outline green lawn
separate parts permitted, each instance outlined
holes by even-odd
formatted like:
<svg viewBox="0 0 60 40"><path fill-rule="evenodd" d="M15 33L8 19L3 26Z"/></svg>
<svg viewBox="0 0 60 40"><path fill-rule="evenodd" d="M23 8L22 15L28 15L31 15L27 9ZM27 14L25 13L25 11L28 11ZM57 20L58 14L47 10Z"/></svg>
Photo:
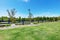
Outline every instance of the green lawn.
<svg viewBox="0 0 60 40"><path fill-rule="evenodd" d="M40 23L40 26L38 26L32 27L34 26L30 27L18 28L6 30L0 30L0 40L60 40L60 22L47 22L45 23Z"/></svg>

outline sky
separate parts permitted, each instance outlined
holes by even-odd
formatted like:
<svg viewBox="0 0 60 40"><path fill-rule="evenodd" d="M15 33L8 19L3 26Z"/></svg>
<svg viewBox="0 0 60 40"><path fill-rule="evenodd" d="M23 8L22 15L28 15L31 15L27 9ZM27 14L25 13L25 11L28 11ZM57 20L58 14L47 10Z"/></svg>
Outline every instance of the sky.
<svg viewBox="0 0 60 40"><path fill-rule="evenodd" d="M16 17L20 17L18 16L24 17L28 17L28 12L29 14L28 9L30 9L32 14L33 14L34 17L43 16L50 16L48 17L53 16L60 16L60 0L0 0L0 17L3 16L8 16L8 14L6 10L8 9L9 10L13 9L14 8L15 8L17 12L15 16Z"/></svg>

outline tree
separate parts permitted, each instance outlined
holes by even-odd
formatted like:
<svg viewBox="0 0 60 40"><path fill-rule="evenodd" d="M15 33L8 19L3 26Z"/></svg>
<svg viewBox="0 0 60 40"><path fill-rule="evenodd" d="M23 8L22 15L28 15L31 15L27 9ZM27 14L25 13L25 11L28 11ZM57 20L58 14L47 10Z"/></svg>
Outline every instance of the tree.
<svg viewBox="0 0 60 40"><path fill-rule="evenodd" d="M2 16L2 21L7 22L8 22L8 17L4 16Z"/></svg>
<svg viewBox="0 0 60 40"><path fill-rule="evenodd" d="M1 19L2 19L2 22L4 22L3 16Z"/></svg>
<svg viewBox="0 0 60 40"><path fill-rule="evenodd" d="M10 18L10 20L12 23L16 23L14 22L16 21L14 15L15 17L16 10L14 9L10 9L12 10L7 10L8 14Z"/></svg>
<svg viewBox="0 0 60 40"><path fill-rule="evenodd" d="M55 17L55 21L58 21L58 19L59 18Z"/></svg>
<svg viewBox="0 0 60 40"><path fill-rule="evenodd" d="M41 17L37 17L36 19L38 22L39 24L40 18Z"/></svg>
<svg viewBox="0 0 60 40"><path fill-rule="evenodd" d="M60 21L60 15L57 19Z"/></svg>
<svg viewBox="0 0 60 40"><path fill-rule="evenodd" d="M31 24L32 16L33 16L30 10L31 9L28 9L29 15L28 17Z"/></svg>
<svg viewBox="0 0 60 40"><path fill-rule="evenodd" d="M20 18L19 16L18 21L21 22L21 17Z"/></svg>
<svg viewBox="0 0 60 40"><path fill-rule="evenodd" d="M25 20L25 18L22 18L22 23L24 26Z"/></svg>

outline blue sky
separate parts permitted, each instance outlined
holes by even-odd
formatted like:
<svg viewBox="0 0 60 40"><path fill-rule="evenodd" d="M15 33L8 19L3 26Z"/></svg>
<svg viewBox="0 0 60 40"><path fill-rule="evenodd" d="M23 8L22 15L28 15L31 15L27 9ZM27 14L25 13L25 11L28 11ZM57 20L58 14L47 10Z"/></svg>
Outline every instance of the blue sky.
<svg viewBox="0 0 60 40"><path fill-rule="evenodd" d="M22 17L28 17L28 9L30 8L31 9L31 13L35 16L33 17L40 16L60 16L60 0L0 0L0 17L3 16L8 16L8 14L6 10L9 9L15 8L17 12L15 16L17 17L21 16Z"/></svg>

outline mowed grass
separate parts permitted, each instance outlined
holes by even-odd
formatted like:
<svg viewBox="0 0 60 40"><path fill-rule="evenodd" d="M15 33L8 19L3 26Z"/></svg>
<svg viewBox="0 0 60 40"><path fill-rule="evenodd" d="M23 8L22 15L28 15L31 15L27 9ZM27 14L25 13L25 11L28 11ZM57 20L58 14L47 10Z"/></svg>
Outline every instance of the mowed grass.
<svg viewBox="0 0 60 40"><path fill-rule="evenodd" d="M4 30L0 30L0 40L60 40L60 22L48 22L44 23L40 23L40 25L38 26L25 27L21 28L10 29Z"/></svg>

